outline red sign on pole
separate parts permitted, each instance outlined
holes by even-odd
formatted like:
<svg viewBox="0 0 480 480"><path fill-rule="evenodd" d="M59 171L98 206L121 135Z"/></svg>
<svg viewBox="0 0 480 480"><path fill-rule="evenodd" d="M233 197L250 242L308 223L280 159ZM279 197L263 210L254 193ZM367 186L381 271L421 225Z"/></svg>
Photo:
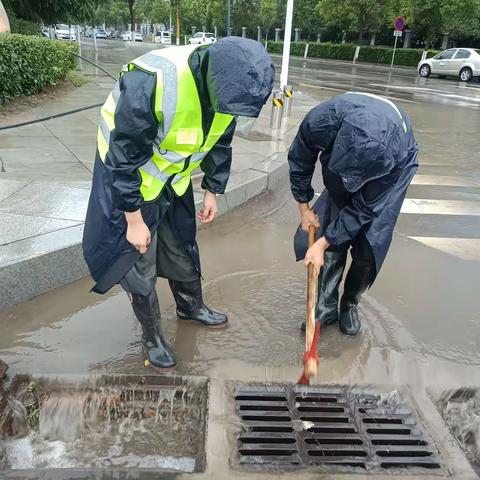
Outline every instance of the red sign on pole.
<svg viewBox="0 0 480 480"><path fill-rule="evenodd" d="M394 27L396 31L400 31L403 30L405 22L403 17L400 16L396 18L394 22Z"/></svg>

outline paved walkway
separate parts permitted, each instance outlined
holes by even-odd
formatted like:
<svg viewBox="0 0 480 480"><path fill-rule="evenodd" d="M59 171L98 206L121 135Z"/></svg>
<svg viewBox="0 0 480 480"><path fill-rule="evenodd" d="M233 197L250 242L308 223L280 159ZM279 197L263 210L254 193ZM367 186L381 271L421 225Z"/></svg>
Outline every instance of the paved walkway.
<svg viewBox="0 0 480 480"><path fill-rule="evenodd" d="M0 221L3 226L0 232L0 281L3 291L0 308L16 303L85 275L86 271L80 251L80 243L89 194L96 146L97 121L100 110L96 108L54 120L0 132ZM226 195L219 198L221 213L228 211L270 187L286 172L286 152L295 133L299 121L315 102L313 98L305 95L298 97L290 119L284 123L284 129L275 136L269 128L270 104L265 107L249 139L236 136L233 142L234 157L231 177ZM55 100L4 120L2 124L12 124L102 102L112 88L113 80L92 67L87 66L85 72L92 82L82 87L73 89ZM196 202L201 202L200 174L194 180ZM137 49L131 56L139 55L154 46L132 46ZM120 64L105 58L111 71ZM105 48L99 54L109 58L111 53ZM84 48L84 54L93 54L90 50ZM118 57L124 56L126 52L119 52Z"/></svg>

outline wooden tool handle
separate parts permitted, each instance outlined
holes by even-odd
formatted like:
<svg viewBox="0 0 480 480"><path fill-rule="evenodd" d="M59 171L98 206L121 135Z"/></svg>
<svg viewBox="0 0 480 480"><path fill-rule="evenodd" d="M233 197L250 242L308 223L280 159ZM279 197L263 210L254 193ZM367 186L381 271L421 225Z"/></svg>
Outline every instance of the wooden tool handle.
<svg viewBox="0 0 480 480"><path fill-rule="evenodd" d="M313 264L309 264L308 267L307 300L306 325L306 351L309 351L313 341L315 329L315 310L317 298L317 276L315 273ZM316 227L310 224L308 232L308 246L309 248L316 242Z"/></svg>

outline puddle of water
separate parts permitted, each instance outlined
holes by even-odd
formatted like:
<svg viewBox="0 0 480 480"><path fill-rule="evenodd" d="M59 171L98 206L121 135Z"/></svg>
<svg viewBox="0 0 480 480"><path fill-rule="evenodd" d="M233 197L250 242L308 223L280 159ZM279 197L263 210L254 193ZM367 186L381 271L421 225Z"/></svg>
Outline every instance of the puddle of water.
<svg viewBox="0 0 480 480"><path fill-rule="evenodd" d="M10 390L0 405L0 437L4 439L0 445L0 469L6 470L31 469L111 467L134 468L150 468L188 472L201 470L204 462L198 461L203 455L206 408L206 389L199 387L166 385L110 384L54 384L43 379L34 379L30 377L16 377L12 382Z"/></svg>
<svg viewBox="0 0 480 480"><path fill-rule="evenodd" d="M452 392L444 392L434 396L440 412L452 433L458 441L477 474L480 474L480 391L473 389L463 389Z"/></svg>

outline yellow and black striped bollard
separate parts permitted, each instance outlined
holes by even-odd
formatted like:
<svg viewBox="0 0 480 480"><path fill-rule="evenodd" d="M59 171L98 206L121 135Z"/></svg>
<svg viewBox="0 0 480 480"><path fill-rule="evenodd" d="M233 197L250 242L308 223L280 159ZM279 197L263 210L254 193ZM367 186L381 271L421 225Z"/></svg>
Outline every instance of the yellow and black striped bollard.
<svg viewBox="0 0 480 480"><path fill-rule="evenodd" d="M286 86L285 86L283 91L284 97L284 105L283 114L285 117L289 117L291 112L293 96L293 90L292 86L288 85Z"/></svg>
<svg viewBox="0 0 480 480"><path fill-rule="evenodd" d="M282 120L284 104L283 92L279 91L274 91L272 99L272 108L270 124L270 128L275 129L280 129Z"/></svg>

